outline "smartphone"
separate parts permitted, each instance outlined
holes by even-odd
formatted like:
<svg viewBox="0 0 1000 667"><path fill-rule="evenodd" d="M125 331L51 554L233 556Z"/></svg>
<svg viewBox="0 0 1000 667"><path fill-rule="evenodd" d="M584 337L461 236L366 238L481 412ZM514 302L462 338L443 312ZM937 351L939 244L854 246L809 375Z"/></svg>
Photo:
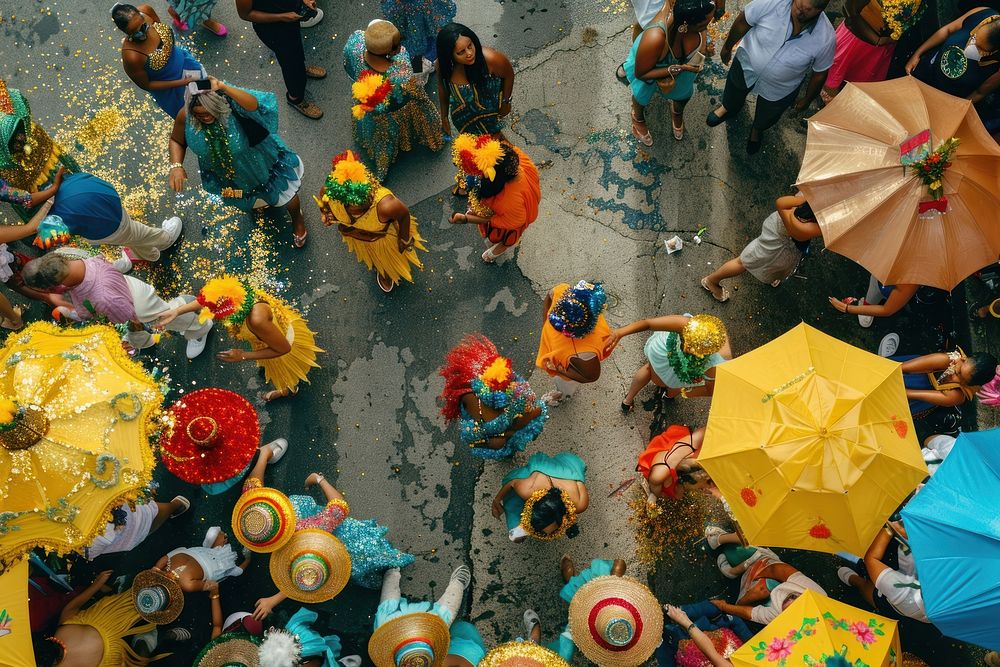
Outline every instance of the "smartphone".
<svg viewBox="0 0 1000 667"><path fill-rule="evenodd" d="M204 79L195 81L188 84L188 89L191 94L194 95L202 94L211 90L211 81L208 79Z"/></svg>

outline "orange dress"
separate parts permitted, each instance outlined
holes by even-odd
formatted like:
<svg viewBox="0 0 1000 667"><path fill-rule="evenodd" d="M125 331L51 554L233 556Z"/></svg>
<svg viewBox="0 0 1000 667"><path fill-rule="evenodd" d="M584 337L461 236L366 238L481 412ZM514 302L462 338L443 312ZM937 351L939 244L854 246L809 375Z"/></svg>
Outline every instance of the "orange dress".
<svg viewBox="0 0 1000 667"><path fill-rule="evenodd" d="M690 442L691 433L688 427L679 425L671 425L666 430L652 439L645 450L639 456L636 471L640 472L647 480L654 465L654 460L660 452L670 452L679 441L685 441ZM669 494L673 499L678 499L683 495L683 491L677 484L678 476L676 470L668 465L670 479L663 484L663 492Z"/></svg>
<svg viewBox="0 0 1000 667"><path fill-rule="evenodd" d="M536 366L555 378L558 374L555 369L567 366L570 358L585 353L594 353L602 362L608 355L603 351L610 335L610 328L603 315L599 316L597 324L592 332L580 339L571 338L558 331L548 322L548 312L542 329L538 353L536 359ZM566 290L570 288L569 284L563 283L553 287L552 300L553 308Z"/></svg>
<svg viewBox="0 0 1000 667"><path fill-rule="evenodd" d="M494 213L487 223L478 225L481 235L493 243L500 243L509 247L516 245L525 229L537 218L541 196L539 173L531 158L518 148L511 146L519 158L519 175L507 183L499 194L482 200L482 204L490 208Z"/></svg>

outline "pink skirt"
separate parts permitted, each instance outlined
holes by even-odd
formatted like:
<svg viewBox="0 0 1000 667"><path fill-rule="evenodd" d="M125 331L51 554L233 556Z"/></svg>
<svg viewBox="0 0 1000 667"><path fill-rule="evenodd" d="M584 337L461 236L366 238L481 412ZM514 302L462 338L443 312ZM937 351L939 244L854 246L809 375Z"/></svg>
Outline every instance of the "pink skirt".
<svg viewBox="0 0 1000 667"><path fill-rule="evenodd" d="M843 21L836 30L836 45L834 62L830 70L825 84L826 88L838 88L844 82L871 82L884 81L897 43L893 42L880 46L872 45L858 38L847 27Z"/></svg>

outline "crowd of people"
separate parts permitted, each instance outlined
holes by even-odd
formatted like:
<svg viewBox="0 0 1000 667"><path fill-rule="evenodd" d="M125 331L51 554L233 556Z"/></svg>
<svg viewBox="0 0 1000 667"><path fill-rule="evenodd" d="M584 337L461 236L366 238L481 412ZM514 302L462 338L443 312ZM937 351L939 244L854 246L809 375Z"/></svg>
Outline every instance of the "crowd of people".
<svg viewBox="0 0 1000 667"><path fill-rule="evenodd" d="M259 447L254 461L202 481L208 493L242 483L230 531L211 526L201 544L173 549L117 591L90 602L108 587L108 571L38 625L37 664L70 667L147 664L192 634L174 623L190 598L205 593L209 600L212 634L194 664L360 666L360 656L343 656L339 637L315 630L316 613L304 606L281 628L265 627L274 607L289 598L303 606L330 600L349 584L382 590L368 651L377 667L513 665L518 658L562 666L579 651L598 664L640 665L654 655L660 665L729 665L731 653L807 591L827 594L818 583L764 546L747 546L740 532L709 524L703 532L723 578L740 579L737 598L662 605L644 583L626 576L625 560L595 560L581 572L568 556L559 564L571 617L556 641L543 648L539 613L524 612L524 637L488 649L477 628L458 618L473 573L459 564L437 601L411 601L400 593L401 571L416 559L394 547L377 521L351 518L345 497L317 470L304 483L322 491L323 501L267 486L265 473L295 446L282 438ZM505 134L516 77L510 59L455 20L453 0L383 0L384 15L346 37L342 63L353 84L351 117L356 148L337 152L322 189L312 197L324 225L335 228L384 293L413 281L427 247L411 209L383 183L401 151L449 147L456 167L451 225L475 224L485 243L484 264L514 253L540 212L541 176L528 151ZM134 262L154 263L183 236L182 219L171 215L158 227L134 221L113 185L84 171L34 119L24 94L3 84L0 94L0 197L25 224L0 227L0 279L20 296L49 304L55 320L117 325L127 350L152 348L167 330L185 337L187 359L197 358L218 322L235 342L218 359L256 362L269 385L264 400L292 399L324 358L324 344L293 305L239 275L216 275L195 294L160 295L154 286L130 275ZM739 10L723 43L714 45L708 26L728 15L724 0L636 0L632 48L614 76L631 90L630 132L646 148L656 143L646 119L658 110L655 92L668 99L674 140L686 136L684 110L714 49L728 70L720 103L705 119L711 128L736 118L751 94L757 97L745 152L752 157L787 110L801 115L834 100L845 84L885 80L902 35L917 28L927 0L901 0L892 15L876 0L845 0L844 19L835 30L824 0L753 0ZM492 461L511 459L529 448L561 405L601 378L602 366L624 337L647 332L643 363L620 399L626 417L651 382L660 400L713 399L718 368L735 357L724 320L706 313L654 315L617 328L608 325L605 285L587 276L575 276L545 294L535 366L552 378L552 388L538 395L488 337L470 332L442 360L441 411L471 455ZM242 212L286 209L296 250L307 245L311 205L299 196L306 164L280 134L276 94L242 87L207 69L175 39L197 25L222 38L229 30L211 16L216 0L175 0L165 8L172 27L149 5L114 4L110 18L120 32L123 72L172 119L167 186L178 193L188 187L187 152L194 153L202 189ZM490 508L515 543L576 536L590 504L586 461L573 451L535 453L505 475ZM1000 75L1000 11L975 6L932 33L905 62L903 73L972 103L992 130ZM720 304L734 297L725 283L745 272L776 289L796 271L822 227L805 194L779 195L757 238L700 282ZM1000 405L997 359L956 349L901 356L893 333L883 340L878 354L900 361L913 419L978 398L985 405ZM883 617L929 623L903 523L890 521L863 555L845 553L837 575ZM306 94L307 80L326 77L323 67L307 63L300 33L324 20L316 0L236 0L236 9L278 61L289 105L310 120L324 113ZM699 461L705 427L669 424L635 461L649 505L699 492L727 501ZM169 502L124 503L82 557L129 551L192 504L179 495ZM829 299L832 307L867 326L906 307L921 285L884 285L873 275L864 299ZM252 611L222 610L218 583L241 575L259 554L267 554L275 592L264 591ZM925 431L924 459L939 465L955 442L951 435ZM1 327L15 332L25 325L21 310L0 292ZM168 436L199 443L196 410ZM13 245L34 235L42 253ZM436 76L437 104L426 91L431 75Z"/></svg>

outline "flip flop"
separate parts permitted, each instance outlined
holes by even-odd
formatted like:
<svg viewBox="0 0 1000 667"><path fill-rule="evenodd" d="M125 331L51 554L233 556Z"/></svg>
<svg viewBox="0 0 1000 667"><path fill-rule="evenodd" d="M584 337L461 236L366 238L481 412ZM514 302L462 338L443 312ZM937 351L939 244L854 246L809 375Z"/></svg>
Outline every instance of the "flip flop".
<svg viewBox="0 0 1000 667"><path fill-rule="evenodd" d="M624 69L624 61L616 68L615 77L619 82L626 86L630 85L630 81L628 79L627 74Z"/></svg>
<svg viewBox="0 0 1000 667"><path fill-rule="evenodd" d="M228 34L228 30L226 26L220 22L216 21L214 22L218 25L218 29L214 29L208 24L208 20L204 21L200 25L213 34L219 37L224 37Z"/></svg>
<svg viewBox="0 0 1000 667"><path fill-rule="evenodd" d="M712 295L714 299L721 303L728 301L730 299L731 295L728 289L722 286L722 293L721 297L715 294L715 293L710 287L706 278L701 278L701 286Z"/></svg>
<svg viewBox="0 0 1000 667"><path fill-rule="evenodd" d="M306 244L307 239L308 235L308 230L303 234L301 236L293 233L293 243L294 247L299 249L303 248Z"/></svg>
<svg viewBox="0 0 1000 667"><path fill-rule="evenodd" d="M174 501L180 501L183 507L171 514L169 518L174 518L179 516L183 514L189 510L191 506L190 501L184 496L178 495L173 498Z"/></svg>
<svg viewBox="0 0 1000 667"><path fill-rule="evenodd" d="M632 121L631 130L634 137L647 148L653 146L653 139L648 129L644 134L640 134L635 125L640 122L645 124L645 120L638 120L633 113L631 117Z"/></svg>

